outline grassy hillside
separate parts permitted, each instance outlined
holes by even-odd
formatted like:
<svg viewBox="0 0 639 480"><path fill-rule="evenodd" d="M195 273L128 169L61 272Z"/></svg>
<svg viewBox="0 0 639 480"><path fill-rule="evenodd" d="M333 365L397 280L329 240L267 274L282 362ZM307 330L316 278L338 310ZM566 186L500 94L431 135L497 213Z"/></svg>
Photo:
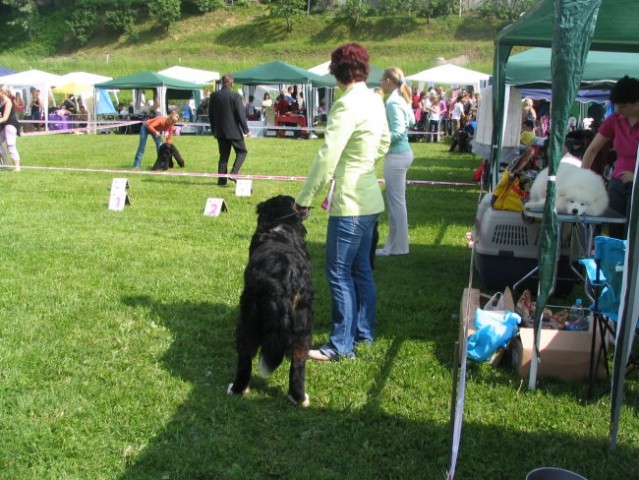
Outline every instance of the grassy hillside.
<svg viewBox="0 0 639 480"><path fill-rule="evenodd" d="M94 72L114 77L146 69L157 70L178 64L224 72L237 70L275 59L279 59L307 68L326 61L335 46L348 41L358 41L371 51L371 63L381 68L392 65L400 66L409 74L434 66L437 56L449 59L466 55L469 60L468 67L490 73L492 66L493 38L499 24L485 19L450 17L428 21L421 18L366 18L358 29L352 29L342 18L330 13L314 14L296 21L293 33L287 33L284 19L270 17L267 8L256 3L246 7L231 8L185 19L174 25L168 33L162 32L150 22L137 25L137 39L125 35L117 39L104 35L93 38L86 47L76 50L64 30L64 12L56 12L42 19L44 23L37 37L0 53L0 65L19 71L34 68L57 73L79 70Z"/></svg>

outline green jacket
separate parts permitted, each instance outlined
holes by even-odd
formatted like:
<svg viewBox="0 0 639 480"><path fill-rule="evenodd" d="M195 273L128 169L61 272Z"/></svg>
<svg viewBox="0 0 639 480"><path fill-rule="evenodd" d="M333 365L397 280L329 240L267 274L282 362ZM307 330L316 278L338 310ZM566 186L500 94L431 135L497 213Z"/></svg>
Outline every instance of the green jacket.
<svg viewBox="0 0 639 480"><path fill-rule="evenodd" d="M375 164L385 156L390 143L390 135L383 102L378 94L370 91L363 82L358 82L347 89L333 105L329 113L324 142L313 161L307 178L296 200L297 204L305 207L310 206L314 199L328 184L333 177L336 181L330 212L330 216L358 216L375 214L384 211L384 202L375 171Z"/></svg>

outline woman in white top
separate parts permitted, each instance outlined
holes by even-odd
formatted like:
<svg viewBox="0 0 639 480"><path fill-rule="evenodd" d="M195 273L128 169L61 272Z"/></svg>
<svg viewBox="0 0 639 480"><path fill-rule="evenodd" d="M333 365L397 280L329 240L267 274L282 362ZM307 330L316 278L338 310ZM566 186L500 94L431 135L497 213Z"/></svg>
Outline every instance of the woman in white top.
<svg viewBox="0 0 639 480"><path fill-rule="evenodd" d="M438 136L440 117L439 100L439 96L434 92L429 94L429 100L427 104L427 108L429 115L429 127L428 131L430 132L427 138L427 142L438 142Z"/></svg>
<svg viewBox="0 0 639 480"><path fill-rule="evenodd" d="M451 119L453 123L453 132L457 131L460 127L460 120L464 113L464 106L459 95L454 102L453 108L451 114Z"/></svg>

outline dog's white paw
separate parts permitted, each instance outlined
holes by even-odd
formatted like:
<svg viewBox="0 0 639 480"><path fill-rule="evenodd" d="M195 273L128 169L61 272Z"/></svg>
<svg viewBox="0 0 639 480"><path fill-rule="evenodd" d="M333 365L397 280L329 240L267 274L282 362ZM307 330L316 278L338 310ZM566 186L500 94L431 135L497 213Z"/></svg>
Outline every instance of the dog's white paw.
<svg viewBox="0 0 639 480"><path fill-rule="evenodd" d="M309 395L305 392L304 397L305 397L303 401L299 402L294 399L291 395L288 395L288 398L294 405L303 407L304 408L308 407L310 404L310 399Z"/></svg>
<svg viewBox="0 0 639 480"><path fill-rule="evenodd" d="M236 393L232 391L233 386L233 382L228 385L227 391L227 395L236 395ZM247 387L239 394L242 395L243 395L249 392L249 387Z"/></svg>

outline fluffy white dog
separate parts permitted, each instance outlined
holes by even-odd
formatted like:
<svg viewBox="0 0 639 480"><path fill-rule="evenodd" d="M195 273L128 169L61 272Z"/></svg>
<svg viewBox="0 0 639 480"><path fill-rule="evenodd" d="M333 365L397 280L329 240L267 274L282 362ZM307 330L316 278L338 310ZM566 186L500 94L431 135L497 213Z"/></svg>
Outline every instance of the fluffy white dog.
<svg viewBox="0 0 639 480"><path fill-rule="evenodd" d="M602 177L591 171L580 167L581 163L579 159L569 154L562 158L557 171L556 180L556 207L557 213L576 215L582 215L597 216L602 214L608 206L608 197ZM549 169L545 168L539 172L532 185L530 192L530 199L526 205L527 208L543 208L545 203Z"/></svg>

